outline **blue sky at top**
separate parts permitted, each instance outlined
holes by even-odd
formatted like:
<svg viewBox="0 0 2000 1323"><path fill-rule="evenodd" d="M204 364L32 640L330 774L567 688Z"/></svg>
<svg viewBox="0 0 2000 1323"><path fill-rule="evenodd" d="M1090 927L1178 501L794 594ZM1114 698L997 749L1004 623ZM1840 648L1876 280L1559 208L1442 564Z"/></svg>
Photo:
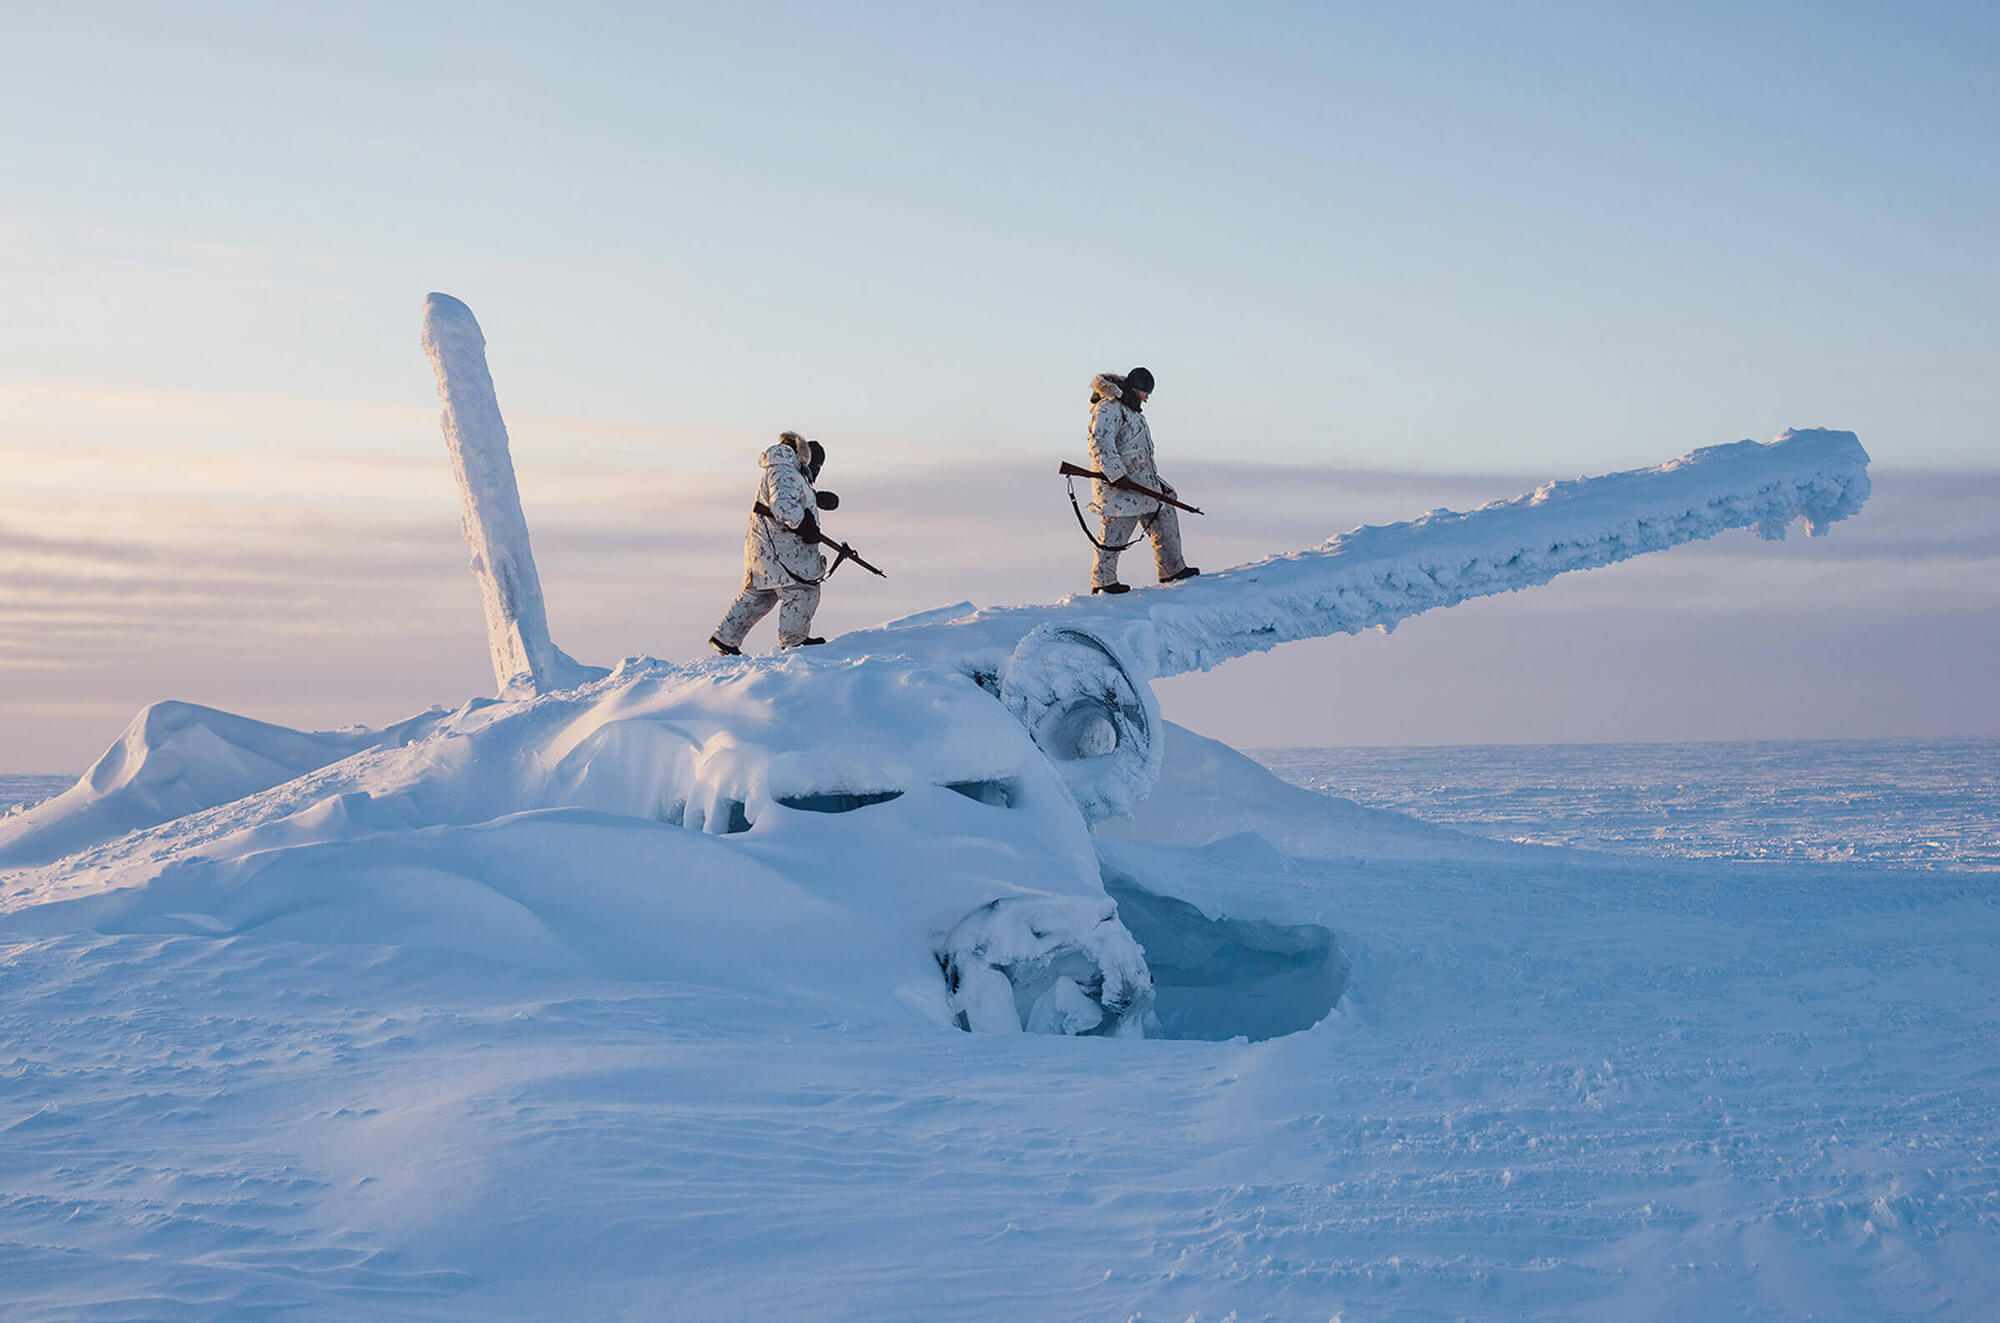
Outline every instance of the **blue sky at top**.
<svg viewBox="0 0 2000 1323"><path fill-rule="evenodd" d="M14 313L1 340L8 372L154 386L387 400L409 395L409 308L424 288L450 288L508 330L524 404L703 427L809 413L894 450L960 440L1037 450L1093 368L1147 359L1183 412L1178 443L1211 453L1444 467L1643 461L1680 446L1808 423L1846 426L1910 464L1985 463L1996 332L2000 11L1991 6L758 6L74 5L18 17L4 110Z"/></svg>

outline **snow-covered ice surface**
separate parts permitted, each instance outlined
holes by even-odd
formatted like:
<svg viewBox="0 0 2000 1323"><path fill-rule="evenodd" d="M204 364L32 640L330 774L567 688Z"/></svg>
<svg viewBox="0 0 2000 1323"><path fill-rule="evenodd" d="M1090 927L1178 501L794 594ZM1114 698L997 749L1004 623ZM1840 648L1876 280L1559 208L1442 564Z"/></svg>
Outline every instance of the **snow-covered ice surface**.
<svg viewBox="0 0 2000 1323"><path fill-rule="evenodd" d="M1495 838L1672 857L1803 862L1837 860L1941 868L2000 869L2000 739L1886 739L1713 743L1254 750L1254 756L1292 782Z"/></svg>
<svg viewBox="0 0 2000 1323"><path fill-rule="evenodd" d="M21 803L19 812L0 818L0 869L46 863L71 853L271 788L367 749L401 747L432 733L445 713L437 709L381 729L357 728L333 732L302 732L192 704L169 701L147 706L86 773L44 803Z"/></svg>
<svg viewBox="0 0 2000 1323"><path fill-rule="evenodd" d="M0 815L15 809L28 807L59 794L73 785L76 778L68 776L15 774L11 775L0 774Z"/></svg>
<svg viewBox="0 0 2000 1323"><path fill-rule="evenodd" d="M588 938L629 961L538 961L525 938L447 950L414 917L368 934L342 930L343 897L302 891L260 922L213 932L213 912L185 911L181 931L101 931L29 905L0 920L0 1305L7 1318L1029 1318L1987 1318L2000 1298L1999 896L1987 874L1623 858L1482 841L1290 787L1232 750L1169 728L1158 804L1098 843L1105 879L1162 977L1162 1012L1238 1019L1256 1033L1339 1006L1310 1027L1253 1042L962 1034L889 995L863 1004L789 974L808 938L767 955L772 929L721 899L706 925L671 945L676 914L649 909L633 860L681 850L693 886L769 888L738 842L631 817L527 821L488 855L585 890L517 891L523 919L575 944L594 906L629 930ZM825 821L893 833L885 802ZM1205 960L1234 982L1169 985ZM205 899L191 882L161 905Z"/></svg>

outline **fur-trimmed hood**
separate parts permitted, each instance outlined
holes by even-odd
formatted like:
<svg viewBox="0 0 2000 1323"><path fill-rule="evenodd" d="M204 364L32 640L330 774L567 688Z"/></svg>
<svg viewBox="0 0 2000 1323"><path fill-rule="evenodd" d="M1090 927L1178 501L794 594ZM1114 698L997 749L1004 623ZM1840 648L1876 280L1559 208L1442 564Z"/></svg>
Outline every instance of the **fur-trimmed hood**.
<svg viewBox="0 0 2000 1323"><path fill-rule="evenodd" d="M759 465L766 469L772 469L784 465L789 465L803 473L804 469L794 448L790 443L781 441L766 448L759 457Z"/></svg>
<svg viewBox="0 0 2000 1323"><path fill-rule="evenodd" d="M1098 399L1117 401L1122 398L1124 379L1121 374L1101 373L1094 377L1091 386L1094 401Z"/></svg>

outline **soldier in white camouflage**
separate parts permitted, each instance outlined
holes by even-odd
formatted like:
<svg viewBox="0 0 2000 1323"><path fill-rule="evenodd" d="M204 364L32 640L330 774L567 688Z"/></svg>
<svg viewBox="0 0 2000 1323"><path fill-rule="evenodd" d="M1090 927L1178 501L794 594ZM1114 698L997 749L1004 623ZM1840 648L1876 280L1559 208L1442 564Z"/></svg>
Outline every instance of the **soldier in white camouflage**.
<svg viewBox="0 0 2000 1323"><path fill-rule="evenodd" d="M809 633L827 566L818 546L821 540L816 511L836 503L831 493L816 493L813 482L825 450L794 432L786 432L758 458L762 471L745 539L745 574L743 588L710 638L711 646L724 655L739 656L750 629L775 608L779 611L778 637L781 649L825 643Z"/></svg>
<svg viewBox="0 0 2000 1323"><path fill-rule="evenodd" d="M1171 496L1177 492L1158 475L1149 425L1141 411L1155 384L1152 372L1140 366L1123 375L1101 374L1092 381L1089 439L1090 466L1104 477L1094 482L1091 509L1102 516L1102 532L1096 543L1091 576L1091 592L1117 594L1130 589L1117 579L1118 554L1134 540L1135 530L1142 530L1151 539L1156 569L1162 584L1198 576L1199 570L1185 565L1176 510L1151 497L1115 484L1123 478Z"/></svg>

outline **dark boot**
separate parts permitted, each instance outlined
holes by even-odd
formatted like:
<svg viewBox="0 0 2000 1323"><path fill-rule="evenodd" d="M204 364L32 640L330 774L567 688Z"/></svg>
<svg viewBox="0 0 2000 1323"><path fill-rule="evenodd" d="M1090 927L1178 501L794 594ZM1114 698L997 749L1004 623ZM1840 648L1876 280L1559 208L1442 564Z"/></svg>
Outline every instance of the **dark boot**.
<svg viewBox="0 0 2000 1323"><path fill-rule="evenodd" d="M1129 592L1131 587L1122 583L1114 583L1100 586L1094 585L1090 590L1092 594L1102 593L1114 595Z"/></svg>
<svg viewBox="0 0 2000 1323"><path fill-rule="evenodd" d="M1200 572L1199 568L1185 567L1178 572L1161 580L1162 583L1173 583L1198 576Z"/></svg>
<svg viewBox="0 0 2000 1323"><path fill-rule="evenodd" d="M793 644L782 645L787 648L822 645L828 641L821 637L809 636Z"/></svg>
<svg viewBox="0 0 2000 1323"><path fill-rule="evenodd" d="M733 646L722 641L719 637L711 636L709 643L719 654L726 656L742 656L741 647Z"/></svg>

